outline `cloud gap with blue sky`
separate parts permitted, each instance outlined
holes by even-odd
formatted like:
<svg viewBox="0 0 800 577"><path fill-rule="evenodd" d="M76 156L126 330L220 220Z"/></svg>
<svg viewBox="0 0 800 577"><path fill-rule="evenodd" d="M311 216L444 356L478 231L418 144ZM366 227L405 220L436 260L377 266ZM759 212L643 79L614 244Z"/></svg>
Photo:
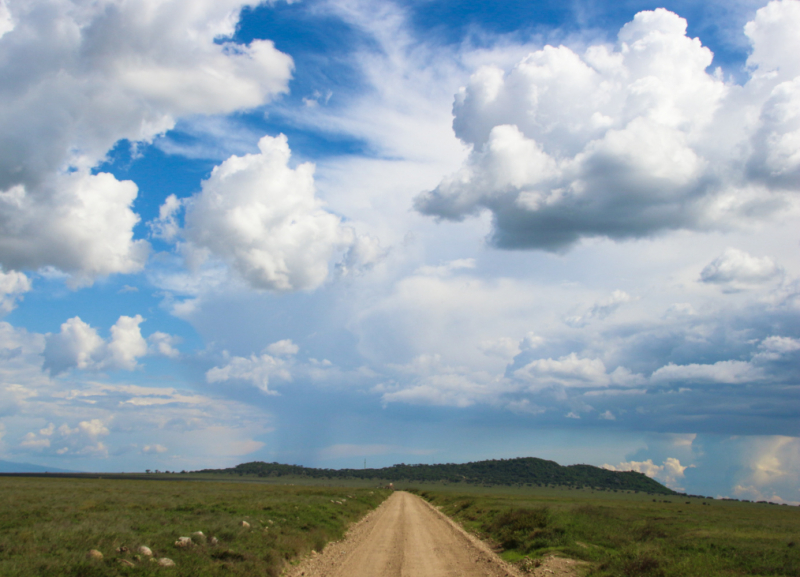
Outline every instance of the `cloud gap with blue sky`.
<svg viewBox="0 0 800 577"><path fill-rule="evenodd" d="M800 258L800 68L797 63L800 0L678 2L512 2L315 0L256 2L237 0L0 0L0 313L0 460L87 471L186 470L264 460L328 467L378 466L532 456L641 472L688 493L800 503Z"/></svg>

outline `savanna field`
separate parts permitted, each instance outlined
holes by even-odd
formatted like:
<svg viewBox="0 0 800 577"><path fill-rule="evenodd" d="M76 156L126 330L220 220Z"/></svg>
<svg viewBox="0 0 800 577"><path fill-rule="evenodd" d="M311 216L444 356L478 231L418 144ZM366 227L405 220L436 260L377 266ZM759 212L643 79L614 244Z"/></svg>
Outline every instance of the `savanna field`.
<svg viewBox="0 0 800 577"><path fill-rule="evenodd" d="M348 525L376 506L388 495L388 491L359 488L299 487L259 483L57 478L1 478L0 483L0 575L7 577L39 576L92 577L123 575L242 576L278 576L287 561L321 548L329 541L341 538ZM191 537L194 545L180 548L174 544L181 537ZM150 560L164 558L174 561L175 567L163 567ZM89 559L86 554L93 549L103 553L103 559ZM152 549L152 558L137 553L140 545ZM191 536L200 530L206 539ZM127 552L116 552L125 546Z"/></svg>
<svg viewBox="0 0 800 577"><path fill-rule="evenodd" d="M744 576L800 576L800 507L705 499L675 495L669 496L630 492L553 489L534 490L497 488L417 490L417 493L461 523L464 527L491 542L506 560L520 562L527 556L537 558L550 553L588 561L585 571L593 577Z"/></svg>
<svg viewBox="0 0 800 577"><path fill-rule="evenodd" d="M246 478L233 481L0 477L0 576L66 576L169 575L192 576L279 575L287 564L342 537L348 526L382 502L390 492L361 482L348 486L302 485L283 478L280 485ZM485 487L460 484L397 484L418 494L488 542L505 558L524 570L534 568L538 559L551 553L584 561L581 571L590 576L800 576L800 507L782 506L619 491L533 487ZM140 546L150 547L154 559L170 558L176 566L164 567L137 552ZM182 547L175 543L182 537L192 537L192 545ZM101 560L86 557L92 548L104 554Z"/></svg>

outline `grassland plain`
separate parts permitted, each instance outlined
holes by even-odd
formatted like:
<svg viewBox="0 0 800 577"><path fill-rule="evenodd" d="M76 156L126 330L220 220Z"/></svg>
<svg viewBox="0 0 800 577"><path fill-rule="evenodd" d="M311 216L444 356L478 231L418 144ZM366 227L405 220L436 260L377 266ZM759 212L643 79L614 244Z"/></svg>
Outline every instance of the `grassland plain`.
<svg viewBox="0 0 800 577"><path fill-rule="evenodd" d="M31 576L100 577L123 575L238 576L278 576L287 561L321 548L329 541L339 539L350 524L381 503L390 492L376 488L300 486L259 483L71 478L3 477L0 481L0 573L3 577ZM175 561L175 567L162 567L135 552L141 544L151 548L156 558L166 557ZM178 538L201 530L207 539L193 537L196 544L181 549L174 544ZM101 560L87 559L90 548L104 553ZM220 543L211 546L211 537L216 537ZM249 522L249 528L239 525L243 521ZM128 552L117 552L125 546Z"/></svg>
<svg viewBox="0 0 800 577"><path fill-rule="evenodd" d="M420 495L482 538L494 544L502 557L523 567L533 565L525 560L555 554L588 561L585 571L592 577L623 577L771 576L800 577L800 507L795 507L627 492L579 490L561 488L539 489L496 487L439 486L407 489Z"/></svg>

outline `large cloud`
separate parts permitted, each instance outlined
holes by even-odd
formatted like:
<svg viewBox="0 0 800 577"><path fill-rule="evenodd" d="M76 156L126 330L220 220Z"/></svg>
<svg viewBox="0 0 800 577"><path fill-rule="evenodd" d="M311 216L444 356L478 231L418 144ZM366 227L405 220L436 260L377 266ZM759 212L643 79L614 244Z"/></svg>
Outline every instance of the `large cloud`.
<svg viewBox="0 0 800 577"><path fill-rule="evenodd" d="M251 287L275 291L290 291L317 288L327 279L331 260L338 251L349 251L344 260L349 268L358 268L380 258L381 252L374 239L357 237L353 229L343 224L340 217L326 210L316 195L312 164L306 162L293 169L289 164L291 154L285 135L274 137L265 136L259 142L259 153L242 156L233 156L214 169L209 179L203 182L202 191L187 201L184 233L192 254L211 254L232 266ZM169 225L173 214L169 199L157 229L171 231Z"/></svg>
<svg viewBox="0 0 800 577"><path fill-rule="evenodd" d="M697 40L686 37L686 21L665 9L640 13L620 31L616 47L592 46L581 56L568 48L548 46L524 58L508 73L494 66L480 68L456 97L453 126L459 138L473 149L460 170L414 201L419 212L455 221L488 209L493 215L492 242L498 247L561 250L585 237L640 238L675 229L730 228L742 218L768 214L788 202L787 191L796 192L800 165L797 142L800 137L800 92L793 37L800 23L800 2L784 0L761 9L745 29L755 48L748 62L754 74L745 86L728 85L719 73L707 71L714 55Z"/></svg>
<svg viewBox="0 0 800 577"><path fill-rule="evenodd" d="M148 141L173 126L177 118L188 115L226 113L259 105L285 89L292 70L292 59L276 50L270 41L254 41L247 47L219 40L233 34L242 0L135 0L87 2L80 0L11 0L5 3L10 15L0 26L5 32L0 38L0 175L0 262L8 269L32 269L50 264L75 276L78 282L89 282L96 276L141 270L147 251L146 242L134 240L132 230L139 217L130 209L138 191L132 182L119 182L108 174L90 174L117 140Z"/></svg>
<svg viewBox="0 0 800 577"><path fill-rule="evenodd" d="M534 391L553 386L586 388L605 387L610 385L623 386L642 384L643 378L639 375L632 375L627 368L620 366L610 373L601 359L580 358L575 352L558 359L544 358L535 360L514 372L514 376L524 382L529 383L528 390Z"/></svg>
<svg viewBox="0 0 800 577"><path fill-rule="evenodd" d="M704 429L718 432L783 433L792 425L796 366L800 347L796 285L790 267L786 269L771 257L753 257L741 251L723 252L726 240L718 239L716 247L703 247L705 255L685 270L649 276L640 284L628 281L642 261L633 259L620 269L597 268L588 274L612 278L631 291L589 291L576 281L552 286L504 278L488 282L478 277L471 258L420 269L394 284L392 291L373 291L372 300L360 298L350 328L359 338L359 349L382 379L374 389L384 403L503 407L534 416L540 422L556 422L566 414L597 421L613 418L618 425L649 430L685 430L702 420ZM750 290L722 296L702 281L701 270L721 252L733 256L720 262L739 263L732 274L706 272L706 280L716 276L724 289L725 279L752 282ZM535 271L546 270L542 262L560 260L546 254L508 255ZM667 254L672 239L659 239L646 249L647 254ZM636 245L603 245L627 255ZM757 412L748 408L755 393L763 403ZM747 413L747 423L733 416Z"/></svg>
<svg viewBox="0 0 800 577"><path fill-rule="evenodd" d="M117 181L112 175L105 173L94 175L77 172L52 177L33 192L22 185L16 185L4 192L0 192L0 259L5 266L12 269L33 269L51 265L71 274L70 284L74 286L91 283L94 278L114 273L131 273L142 269L150 248L144 240L133 240L133 228L140 219L130 208L137 195L137 187L132 181Z"/></svg>

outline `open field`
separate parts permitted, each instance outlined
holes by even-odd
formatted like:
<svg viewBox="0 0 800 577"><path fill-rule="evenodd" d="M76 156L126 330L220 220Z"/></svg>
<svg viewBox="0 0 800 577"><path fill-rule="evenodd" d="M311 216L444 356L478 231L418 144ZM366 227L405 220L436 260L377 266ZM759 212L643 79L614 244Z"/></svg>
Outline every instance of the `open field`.
<svg viewBox="0 0 800 577"><path fill-rule="evenodd" d="M465 487L450 487L420 488L414 491L483 538L494 543L506 560L533 567L532 562L523 562L525 557L535 559L553 553L590 562L587 573L593 577L742 576L746 575L800 577L800 507L794 507L625 492L594 492L586 490Z"/></svg>
<svg viewBox="0 0 800 577"><path fill-rule="evenodd" d="M95 475L47 477L0 476L0 576L43 576L182 575L198 577L224 575L278 575L287 562L342 536L348 525L382 502L390 492L375 488L379 481L241 477L220 481L219 476L151 474L99 478ZM792 507L628 492L557 487L488 487L458 483L416 484L399 482L395 487L410 489L495 546L505 559L529 567L534 563L523 561L554 553L590 562L586 569L591 577L750 576L800 577L800 507ZM177 565L166 569L135 553L139 545L150 546L156 558L170 557ZM175 540L201 530L208 540L184 549L176 546ZM88 560L86 554L92 548L104 553L103 560ZM250 523L250 529L240 526L241 520ZM123 566L119 558L134 564ZM117 553L123 545L130 551Z"/></svg>
<svg viewBox="0 0 800 577"><path fill-rule="evenodd" d="M1 477L0 485L0 576L55 576L93 577L124 575L181 575L197 577L223 575L278 576L286 561L323 547L326 542L340 538L347 526L383 501L390 492L371 488L344 487L336 488L249 483L73 478ZM135 552L140 545L151 547L155 558L171 558L177 566L166 569ZM184 548L174 545L180 536L190 537L195 531L202 531L207 539L193 537L197 544ZM103 559L94 561L86 557L91 548L103 553ZM127 547L129 552L116 552L119 547ZM241 527L241 521L248 521L250 528ZM211 537L216 537L220 543L211 545Z"/></svg>

